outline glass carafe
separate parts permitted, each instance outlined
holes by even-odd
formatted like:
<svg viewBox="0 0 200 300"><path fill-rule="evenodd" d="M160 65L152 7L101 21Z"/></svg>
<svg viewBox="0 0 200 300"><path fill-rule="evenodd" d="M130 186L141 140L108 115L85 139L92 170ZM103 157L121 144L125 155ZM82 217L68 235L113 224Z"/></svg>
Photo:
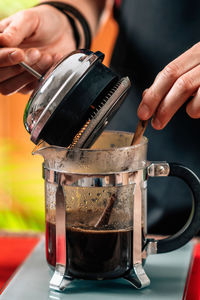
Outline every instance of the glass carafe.
<svg viewBox="0 0 200 300"><path fill-rule="evenodd" d="M84 279L107 279L123 277L138 289L149 285L150 281L142 267L147 255L171 251L180 247L190 240L197 232L200 226L200 187L199 180L194 173L187 168L174 163L160 162L150 162L146 159L148 140L144 137L139 145L131 146L132 134L127 132L105 131L90 149L69 149L41 144L34 154L40 154L44 157L43 170L43 176L45 180L46 224L46 256L48 264L55 270L49 286L57 290L64 290L73 278ZM190 219L183 229L175 235L161 240L147 239L146 216L147 201L146 197L148 176L177 176L183 179L191 188L193 195L193 207Z"/></svg>

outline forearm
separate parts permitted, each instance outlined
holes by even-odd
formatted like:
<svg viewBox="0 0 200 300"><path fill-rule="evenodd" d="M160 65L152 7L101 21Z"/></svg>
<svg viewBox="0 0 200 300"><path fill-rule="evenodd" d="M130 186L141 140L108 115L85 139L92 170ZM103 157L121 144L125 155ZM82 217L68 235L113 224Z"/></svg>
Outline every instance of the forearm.
<svg viewBox="0 0 200 300"><path fill-rule="evenodd" d="M91 30L92 36L94 36L98 28L99 20L104 9L106 4L106 0L63 0L59 1L61 2L72 5L74 7L78 9L83 15L87 21L89 25ZM45 0L41 0L40 3L45 2ZM50 0L52 2L54 1L52 0L52 1Z"/></svg>

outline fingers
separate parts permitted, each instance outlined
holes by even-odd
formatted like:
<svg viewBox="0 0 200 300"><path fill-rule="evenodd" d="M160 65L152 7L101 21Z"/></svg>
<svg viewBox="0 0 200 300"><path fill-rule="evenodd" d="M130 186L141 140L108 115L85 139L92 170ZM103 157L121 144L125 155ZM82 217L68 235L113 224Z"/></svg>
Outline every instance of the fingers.
<svg viewBox="0 0 200 300"><path fill-rule="evenodd" d="M27 94L31 93L34 89L36 89L39 84L39 82L37 81L33 81L35 82L32 82L23 87L23 88L18 90L18 92L19 92L26 95Z"/></svg>
<svg viewBox="0 0 200 300"><path fill-rule="evenodd" d="M41 74L43 74L51 67L53 63L53 59L51 55L47 54L43 54L40 60L33 68Z"/></svg>
<svg viewBox="0 0 200 300"><path fill-rule="evenodd" d="M39 23L39 19L38 15L33 12L33 10L26 10L18 13L11 17L0 22L0 34L0 46L11 47L15 47L19 45L23 42L23 40L31 36L35 32L37 28Z"/></svg>
<svg viewBox="0 0 200 300"><path fill-rule="evenodd" d="M177 80L164 98L160 103L156 111L155 116L152 120L152 126L156 129L160 129L164 128L172 117L176 112L185 102L189 97L193 95L193 93L197 90L200 85L200 65L199 65L179 78Z"/></svg>
<svg viewBox="0 0 200 300"><path fill-rule="evenodd" d="M188 104L186 108L186 111L187 113L190 117L195 119L200 118L200 87L197 92L193 98Z"/></svg>
<svg viewBox="0 0 200 300"><path fill-rule="evenodd" d="M154 82L150 88L144 93L142 100L138 109L138 117L141 119L146 120L150 118L154 115L155 117L152 124L155 129L160 129L164 128L174 114L181 105L196 91L200 84L199 80L195 77L200 75L199 69L200 59L200 42L191 48L169 64L157 75Z"/></svg>
<svg viewBox="0 0 200 300"><path fill-rule="evenodd" d="M7 65L5 66L7 67L1 67L0 70L0 82L2 82L17 75L21 73L25 70L20 66L17 64L24 60L28 65L32 65L38 62L38 61L41 57L41 53L36 49L30 49L25 52L25 53L21 50L17 49L13 50L2 49L2 51L0 51L0 62L1 66ZM4 55L5 53L9 53L8 55Z"/></svg>
<svg viewBox="0 0 200 300"><path fill-rule="evenodd" d="M11 66L17 64L25 59L25 55L23 50L15 48L4 48L0 49L0 66L3 67Z"/></svg>
<svg viewBox="0 0 200 300"><path fill-rule="evenodd" d="M1 68L4 67L6 67L16 65L23 61L24 61L29 64L33 64L36 62L37 62L41 55L40 51L36 49L28 49L25 53L22 49L16 48L2 48L4 49L0 49L0 64Z"/></svg>
<svg viewBox="0 0 200 300"><path fill-rule="evenodd" d="M0 21L0 33L2 33L5 29L7 27L7 25L8 27L11 22L10 18L6 18Z"/></svg>
<svg viewBox="0 0 200 300"><path fill-rule="evenodd" d="M28 73L29 72L24 71L11 78L8 79L0 83L0 92L4 95L8 95L18 91L24 88L28 85L32 83L36 83L37 81L34 76ZM52 64L52 58L50 55L46 54L42 54L41 57L37 63L33 65L31 65L35 70L42 74L46 72Z"/></svg>
<svg viewBox="0 0 200 300"><path fill-rule="evenodd" d="M25 71L24 70L20 65L16 65L12 67L8 67L0 68L0 83L6 81L6 80L16 76L17 75Z"/></svg>

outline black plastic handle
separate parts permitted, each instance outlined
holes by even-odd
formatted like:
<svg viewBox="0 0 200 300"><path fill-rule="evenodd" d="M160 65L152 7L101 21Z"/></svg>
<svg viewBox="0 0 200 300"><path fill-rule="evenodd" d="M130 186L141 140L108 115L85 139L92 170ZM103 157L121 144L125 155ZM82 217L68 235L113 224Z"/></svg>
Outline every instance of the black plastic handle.
<svg viewBox="0 0 200 300"><path fill-rule="evenodd" d="M192 203L192 208L190 216L187 222L180 231L173 235L167 238L161 240L157 240L157 253L163 253L172 251L177 249L184 245L188 242L197 234L200 229L200 181L196 174L186 167L177 163L169 163L170 168L170 172L168 176L174 176L182 179L189 187L191 191L193 196Z"/></svg>

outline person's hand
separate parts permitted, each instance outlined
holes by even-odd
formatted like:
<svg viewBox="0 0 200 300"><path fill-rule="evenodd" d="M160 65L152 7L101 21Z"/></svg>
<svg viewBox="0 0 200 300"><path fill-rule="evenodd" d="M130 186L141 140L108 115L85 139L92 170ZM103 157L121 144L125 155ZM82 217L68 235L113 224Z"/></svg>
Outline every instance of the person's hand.
<svg viewBox="0 0 200 300"><path fill-rule="evenodd" d="M192 118L200 118L200 47L200 43L198 43L166 66L157 76L150 88L144 91L142 100L138 109L138 117L143 120L147 120L153 116L152 121L152 126L156 129L163 129L179 108L192 96L192 98L186 106L186 113Z"/></svg>
<svg viewBox="0 0 200 300"><path fill-rule="evenodd" d="M23 61L38 71L39 73L44 74L54 62L58 61L61 57L75 50L75 43L71 26L65 15L60 12L55 8L48 5L43 5L26 10L21 11L7 18L0 21L0 93L7 95L19 91L23 93L27 93L34 89L38 82L35 78L21 67L18 64Z"/></svg>

